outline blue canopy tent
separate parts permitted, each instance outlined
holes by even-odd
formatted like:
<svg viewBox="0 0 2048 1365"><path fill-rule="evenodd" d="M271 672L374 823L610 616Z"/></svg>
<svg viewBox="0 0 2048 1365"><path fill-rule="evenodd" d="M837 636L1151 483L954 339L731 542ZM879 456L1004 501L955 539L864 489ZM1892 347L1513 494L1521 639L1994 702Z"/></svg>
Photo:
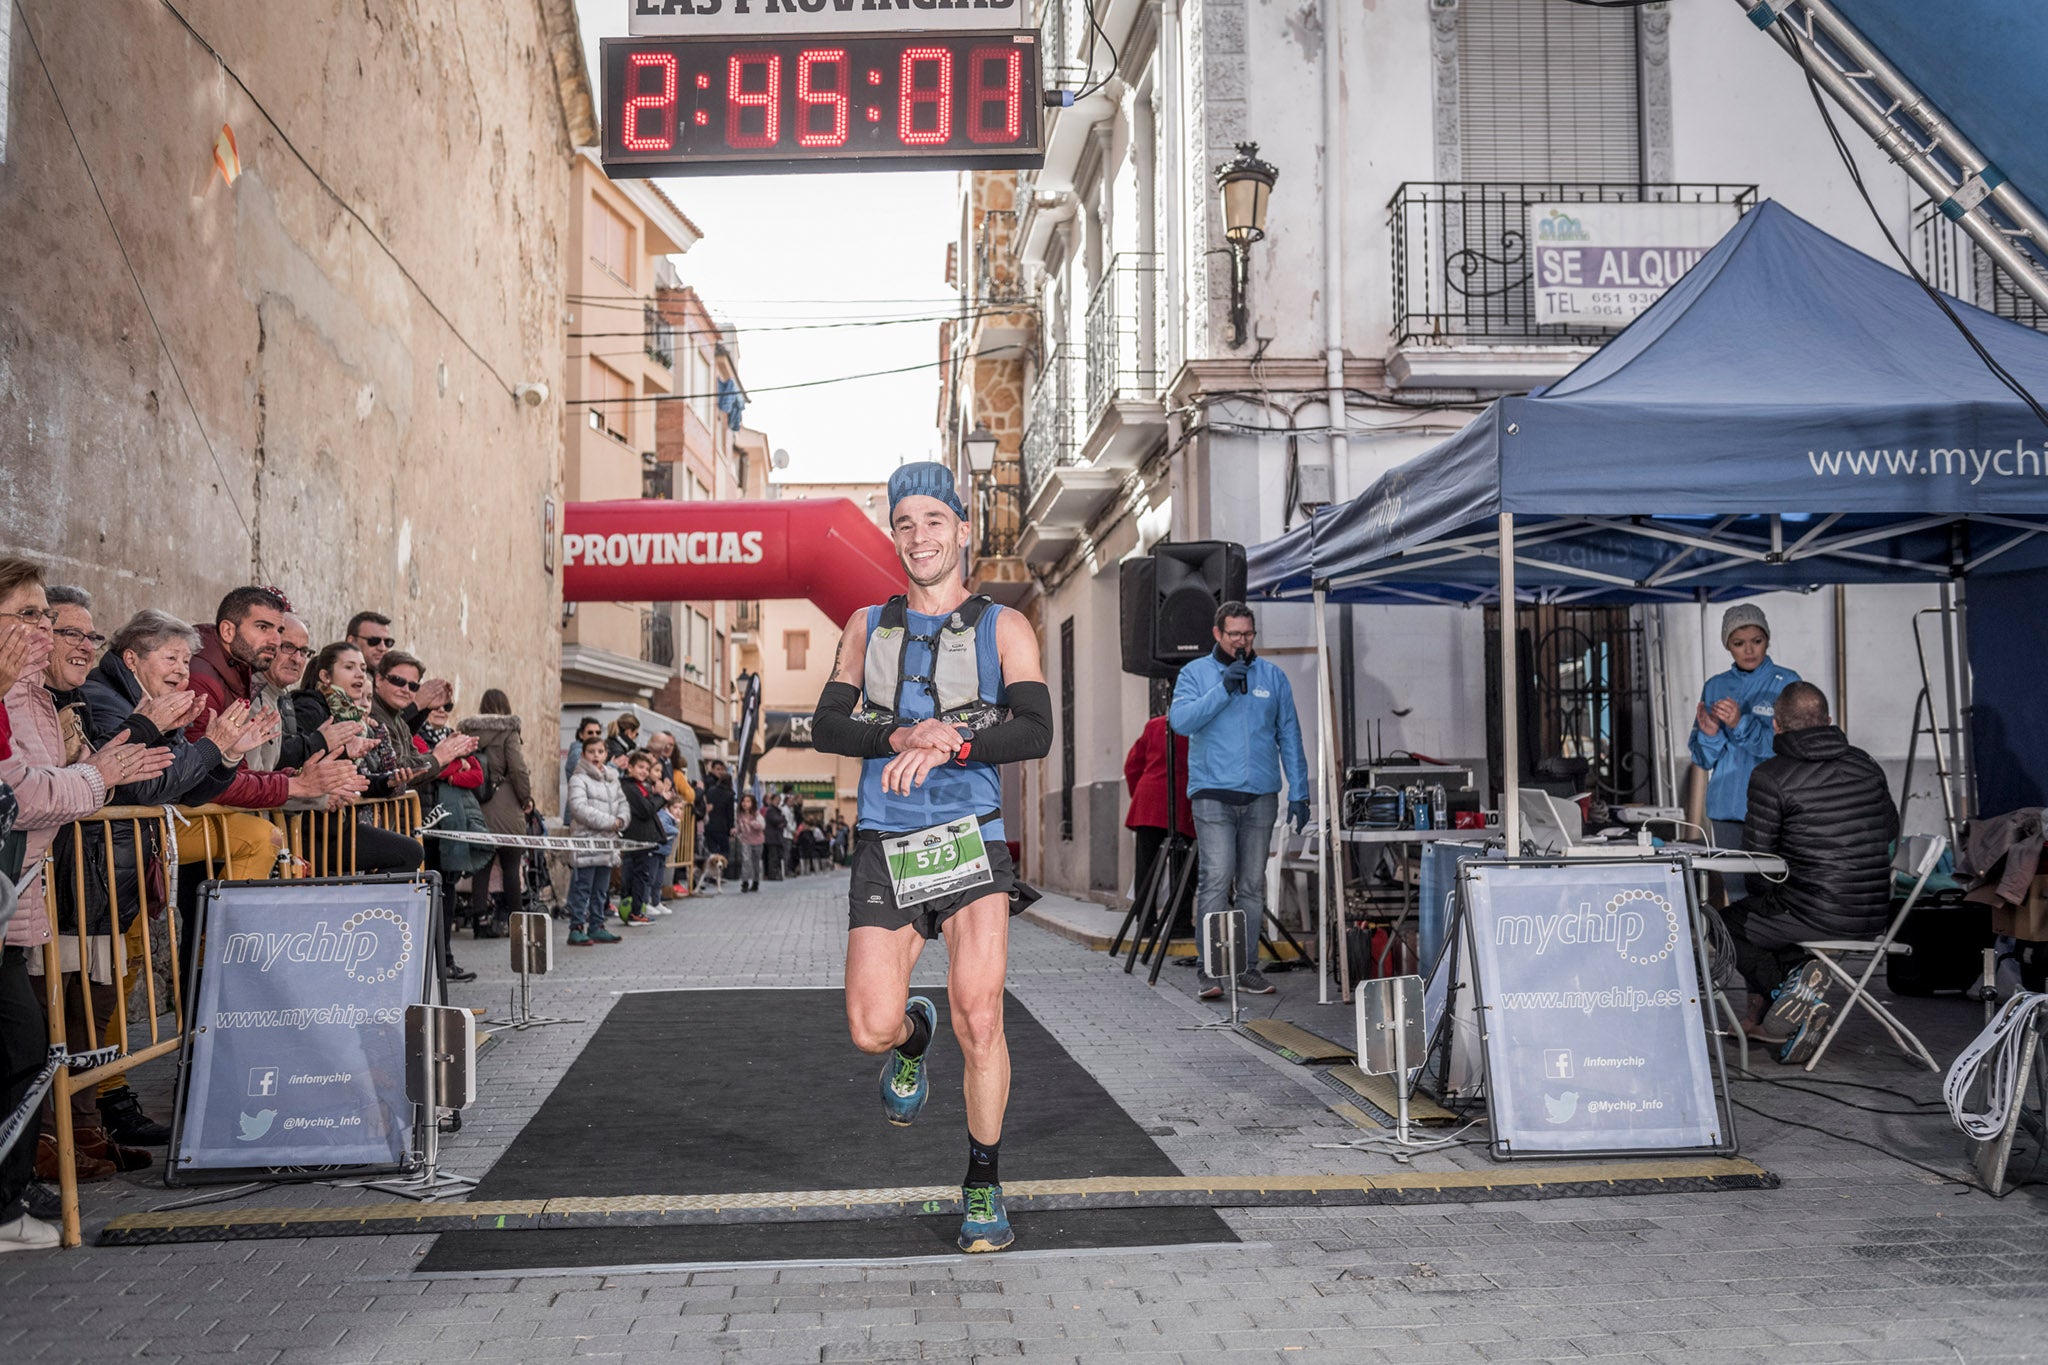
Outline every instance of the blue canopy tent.
<svg viewBox="0 0 2048 1365"><path fill-rule="evenodd" d="M1498 400L1458 435L1387 473L1352 501L1321 510L1304 526L1247 552L1251 596L1271 600L1461 603L1518 600L1626 603L1685 601L1838 583L1919 581L1947 585L1986 566L2032 567L2048 560L2048 431L1990 371L1914 281L1768 201L1742 219L1675 287L1569 375L1531 396ZM2048 336L1952 300L1981 343L2030 392L2048 398ZM1519 845L1517 773L1503 772L1503 824L1511 848ZM1501 688L1505 753L1516 753L1515 687ZM1515 676L1513 612L1502 612L1502 676ZM1318 609L1318 661L1328 677L1328 644ZM1334 783L1335 748L1325 739L1324 781Z"/></svg>

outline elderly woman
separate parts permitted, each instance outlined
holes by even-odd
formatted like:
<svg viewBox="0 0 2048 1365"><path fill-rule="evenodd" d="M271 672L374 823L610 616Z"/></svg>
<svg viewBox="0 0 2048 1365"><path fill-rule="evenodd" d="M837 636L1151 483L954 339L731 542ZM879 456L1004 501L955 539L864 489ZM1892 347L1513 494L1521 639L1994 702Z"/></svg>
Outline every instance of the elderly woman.
<svg viewBox="0 0 2048 1365"><path fill-rule="evenodd" d="M187 744L184 731L203 706L202 697L186 688L199 633L180 619L162 611L145 608L114 634L99 664L83 681L86 734L93 745L105 744L124 729L136 743L171 749L172 766L150 780L121 787L112 804L205 806L227 790L241 761L278 732L275 712L252 715L247 703L238 702L210 718L204 739ZM187 838L180 843L181 862L201 861L216 838L225 851L226 877L233 881L268 877L283 843L277 826L256 815L239 813L209 818L219 831Z"/></svg>

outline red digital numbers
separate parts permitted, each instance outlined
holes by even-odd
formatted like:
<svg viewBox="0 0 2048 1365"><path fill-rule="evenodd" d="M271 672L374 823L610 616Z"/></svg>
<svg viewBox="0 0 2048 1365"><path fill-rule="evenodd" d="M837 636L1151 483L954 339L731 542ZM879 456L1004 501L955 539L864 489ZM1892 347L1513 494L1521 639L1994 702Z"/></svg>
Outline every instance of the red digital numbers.
<svg viewBox="0 0 2048 1365"><path fill-rule="evenodd" d="M976 47L969 53L968 133L971 141L980 144L1015 143L1020 137L1022 108L1022 52L1015 44L1004 47ZM991 72L1000 73L992 83L988 78Z"/></svg>
<svg viewBox="0 0 2048 1365"><path fill-rule="evenodd" d="M942 47L923 46L906 48L901 56L898 104L898 137L907 146L943 145L950 140L952 128L953 59L951 51Z"/></svg>
<svg viewBox="0 0 2048 1365"><path fill-rule="evenodd" d="M623 105L621 139L627 150L641 152L671 150L675 142L675 113L678 85L678 61L672 53L631 53L626 60L626 88L631 94ZM650 70L657 71L660 82L658 91L645 93L643 73ZM652 112L658 118L657 131L652 137L645 133L642 115Z"/></svg>
<svg viewBox="0 0 2048 1365"><path fill-rule="evenodd" d="M906 163L970 154L986 165L1034 154L1039 144L1039 53L1033 35L980 34L956 36L837 37L811 41L765 37L635 43L606 40L607 161L709 163L901 158Z"/></svg>
<svg viewBox="0 0 2048 1365"><path fill-rule="evenodd" d="M797 117L797 143L804 147L839 147L846 143L849 129L850 92L850 65L846 49L804 49L797 58L796 97L801 107Z"/></svg>
<svg viewBox="0 0 2048 1365"><path fill-rule="evenodd" d="M726 143L733 148L772 148L780 141L781 55L770 51L732 53L727 62L727 96ZM748 115L753 110L760 110L760 127L747 130Z"/></svg>

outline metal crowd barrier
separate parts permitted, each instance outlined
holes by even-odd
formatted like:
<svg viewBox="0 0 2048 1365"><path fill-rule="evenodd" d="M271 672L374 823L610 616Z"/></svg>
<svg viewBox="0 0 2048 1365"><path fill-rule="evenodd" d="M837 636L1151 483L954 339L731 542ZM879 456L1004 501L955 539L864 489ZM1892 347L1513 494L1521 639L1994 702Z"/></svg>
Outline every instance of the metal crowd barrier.
<svg viewBox="0 0 2048 1365"><path fill-rule="evenodd" d="M244 811L227 807L107 807L72 825L68 850L49 854L44 865L44 898L53 934L43 951L45 1005L53 1054L70 1056L52 1083L63 1245L76 1248L81 1241L71 1098L105 1079L180 1049L187 1017L178 935L177 889L181 856L201 878L225 863L228 847L225 816L253 814L281 827L289 855L284 876L345 876L353 871L358 820L402 836L416 837L422 813L416 792L400 796L362 801L334 812ZM129 853L130 868L119 868L116 852L121 832L134 850L151 849L148 859ZM104 889L106 933L91 933L95 897ZM137 1027L130 1018L139 999L147 1027ZM84 1037L72 1039L68 1016L81 1021ZM161 899L156 917L150 913L152 881ZM60 875L59 857L69 864Z"/></svg>

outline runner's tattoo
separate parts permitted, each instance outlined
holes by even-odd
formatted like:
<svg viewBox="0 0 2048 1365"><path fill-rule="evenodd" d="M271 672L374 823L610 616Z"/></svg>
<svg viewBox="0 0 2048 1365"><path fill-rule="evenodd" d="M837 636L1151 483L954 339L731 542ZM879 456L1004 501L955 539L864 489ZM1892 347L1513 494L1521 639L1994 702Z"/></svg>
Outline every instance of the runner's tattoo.
<svg viewBox="0 0 2048 1365"><path fill-rule="evenodd" d="M852 655L853 634L849 631L843 633L835 658L832 681L851 683L849 659Z"/></svg>

